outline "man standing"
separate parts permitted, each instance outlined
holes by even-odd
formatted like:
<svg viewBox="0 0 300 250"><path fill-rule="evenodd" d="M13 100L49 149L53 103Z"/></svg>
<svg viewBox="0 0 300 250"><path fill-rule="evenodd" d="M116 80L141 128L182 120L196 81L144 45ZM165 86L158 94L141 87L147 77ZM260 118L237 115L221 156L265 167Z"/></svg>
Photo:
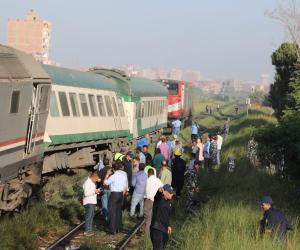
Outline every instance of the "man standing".
<svg viewBox="0 0 300 250"><path fill-rule="evenodd" d="M208 137L205 144L204 145L203 149L204 161L204 167L209 171L211 170L210 159L210 141L209 137Z"/></svg>
<svg viewBox="0 0 300 250"><path fill-rule="evenodd" d="M108 223L109 215L108 208L108 204L110 193L109 186L104 184L105 177L109 169L112 167L110 162L109 159L104 159L104 168L101 169L99 173L99 174L101 181L102 194L101 197L102 209L102 213L104 217L105 221L107 221Z"/></svg>
<svg viewBox="0 0 300 250"><path fill-rule="evenodd" d="M194 121L191 128L192 132L191 130L191 140L194 141L198 138L198 128L199 130L198 124Z"/></svg>
<svg viewBox="0 0 300 250"><path fill-rule="evenodd" d="M149 134L145 134L144 137L140 138L137 142L137 147L139 147L144 148L142 147L147 146L149 145L149 141L150 137Z"/></svg>
<svg viewBox="0 0 300 250"><path fill-rule="evenodd" d="M139 215L138 217L141 218L143 217L144 211L144 197L148 176L144 171L144 164L140 164L139 169L139 171L133 175L132 184L133 188L134 186L134 191L132 196L130 212L130 216L133 217L135 213L135 211L137 204L140 204Z"/></svg>
<svg viewBox="0 0 300 250"><path fill-rule="evenodd" d="M188 170L186 174L186 184L188 197L187 198L187 202L186 206L187 212L191 211L191 209L195 201L197 201L197 193L199 192L198 181L200 166L200 162L195 160L193 168Z"/></svg>
<svg viewBox="0 0 300 250"><path fill-rule="evenodd" d="M173 198L174 192L172 188L169 184L165 184L159 191L156 195L153 207L153 214L151 224L151 228L150 235L154 250L159 250L165 247L168 240L168 235L171 234L172 230L170 223L171 205L170 200Z"/></svg>
<svg viewBox="0 0 300 250"><path fill-rule="evenodd" d="M180 132L182 122L181 124L181 122L178 118L172 122L173 130L173 134L177 135L178 136Z"/></svg>
<svg viewBox="0 0 300 250"><path fill-rule="evenodd" d="M183 187L184 183L184 174L186 170L186 162L181 158L181 154L182 154L180 150L176 150L175 153L175 157L172 161L171 167L172 175L172 188L173 186L176 190L176 196L180 196L181 195L181 191Z"/></svg>
<svg viewBox="0 0 300 250"><path fill-rule="evenodd" d="M84 196L83 199L83 203L85 210L85 228L84 235L88 236L92 236L94 234L93 231L93 222L95 207L97 203L97 194L100 193L100 189L96 189L96 182L100 181L100 180L97 173L93 173L92 175L87 178L83 185Z"/></svg>
<svg viewBox="0 0 300 250"><path fill-rule="evenodd" d="M145 156L146 160L146 164L150 164L152 161L152 157L148 150L148 146L146 145L144 145L143 148L143 153Z"/></svg>
<svg viewBox="0 0 300 250"><path fill-rule="evenodd" d="M164 160L164 156L161 153L161 152L160 148L156 148L155 150L155 154L153 160L153 164L155 168L157 173L159 174L160 172L162 161Z"/></svg>
<svg viewBox="0 0 300 250"><path fill-rule="evenodd" d="M140 163L146 164L146 158L142 151L142 148L141 147L137 147L136 149L136 153L138 156L140 160Z"/></svg>
<svg viewBox="0 0 300 250"><path fill-rule="evenodd" d="M109 224L110 234L114 234L118 233L121 229L122 223L122 208L124 195L127 193L128 189L128 185L127 174L122 170L123 166L121 162L118 162L113 165L115 172L113 173L111 169L109 169L105 178L104 183L105 185L109 185L111 193L110 195L109 202Z"/></svg>
<svg viewBox="0 0 300 250"><path fill-rule="evenodd" d="M209 157L209 162L210 162L209 164L213 170L217 170L217 150L218 152L217 147L217 137L215 136L210 136L210 140Z"/></svg>
<svg viewBox="0 0 300 250"><path fill-rule="evenodd" d="M165 160L169 161L170 159L170 149L167 143L166 142L166 138L164 137L162 137L162 142L159 147L162 155L163 155Z"/></svg>
<svg viewBox="0 0 300 250"><path fill-rule="evenodd" d="M218 132L217 139L217 164L219 167L220 163L220 155L223 142L223 138L220 134L220 132Z"/></svg>
<svg viewBox="0 0 300 250"><path fill-rule="evenodd" d="M152 213L154 198L159 188L160 188L164 185L163 184L160 179L155 176L154 171L153 169L149 169L148 172L148 177L146 185L145 196L144 209L145 227L145 231L148 236L149 236L150 232L150 228L152 216Z"/></svg>
<svg viewBox="0 0 300 250"><path fill-rule="evenodd" d="M260 200L260 205L263 211L264 211L263 218L261 221L261 227L260 229L261 233L269 232L274 236L281 240L284 244L287 244L287 232L288 230L292 230L292 227L287 220L285 216L282 212L277 209L273 207L273 201L271 197L269 196L265 196Z"/></svg>
<svg viewBox="0 0 300 250"><path fill-rule="evenodd" d="M128 151L125 158L123 159L124 171L125 171L127 175L128 181L129 186L131 186L132 178L132 164L133 156L134 156L132 151Z"/></svg>

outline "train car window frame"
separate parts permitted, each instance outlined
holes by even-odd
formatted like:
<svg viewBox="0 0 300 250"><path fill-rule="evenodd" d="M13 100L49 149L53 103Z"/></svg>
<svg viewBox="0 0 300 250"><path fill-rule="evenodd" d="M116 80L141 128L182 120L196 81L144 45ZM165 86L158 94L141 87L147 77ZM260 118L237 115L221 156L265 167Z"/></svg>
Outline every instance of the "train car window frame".
<svg viewBox="0 0 300 250"><path fill-rule="evenodd" d="M10 112L8 113L13 114L17 114L19 111L20 103L21 91L16 89L12 91L10 105Z"/></svg>
<svg viewBox="0 0 300 250"><path fill-rule="evenodd" d="M89 111L88 104L86 96L86 94L80 93L79 96L80 103L82 114L83 116L88 117L89 115Z"/></svg>
<svg viewBox="0 0 300 250"><path fill-rule="evenodd" d="M49 108L48 109L48 104L49 94L51 86L49 85L42 85L40 88L40 92L39 107L39 112L41 113L43 112L47 112Z"/></svg>
<svg viewBox="0 0 300 250"><path fill-rule="evenodd" d="M50 103L49 108L50 106L50 113L51 117L59 117L60 115L58 105L57 99L55 91L51 91L50 98Z"/></svg>
<svg viewBox="0 0 300 250"><path fill-rule="evenodd" d="M121 118L122 117L126 116L125 115L125 113L123 103L121 98L119 97L118 96L117 101L118 105Z"/></svg>
<svg viewBox="0 0 300 250"><path fill-rule="evenodd" d="M145 101L144 104L144 117L148 117L148 101Z"/></svg>
<svg viewBox="0 0 300 250"><path fill-rule="evenodd" d="M70 111L67 98L66 92L62 91L59 91L58 94L60 105L62 113L63 116L68 117L70 116Z"/></svg>
<svg viewBox="0 0 300 250"><path fill-rule="evenodd" d="M96 100L94 95L92 94L88 94L88 98L90 109L92 116L97 117L95 116L99 116L98 115L96 104Z"/></svg>
<svg viewBox="0 0 300 250"><path fill-rule="evenodd" d="M115 97L111 97L112 102L112 106L114 111L115 116L118 116L119 115L118 112L119 114L116 102Z"/></svg>
<svg viewBox="0 0 300 250"><path fill-rule="evenodd" d="M106 116L105 104L104 103L103 97L102 95L98 95L96 96L97 100L98 106L100 116L104 117L105 116Z"/></svg>
<svg viewBox="0 0 300 250"><path fill-rule="evenodd" d="M80 115L78 101L77 97L77 93L71 92L69 94L69 99L71 106L72 113L74 117L79 117Z"/></svg>
<svg viewBox="0 0 300 250"><path fill-rule="evenodd" d="M113 110L112 108L110 96L106 95L105 94L104 99L107 110L108 117L109 116L111 117L114 116Z"/></svg>

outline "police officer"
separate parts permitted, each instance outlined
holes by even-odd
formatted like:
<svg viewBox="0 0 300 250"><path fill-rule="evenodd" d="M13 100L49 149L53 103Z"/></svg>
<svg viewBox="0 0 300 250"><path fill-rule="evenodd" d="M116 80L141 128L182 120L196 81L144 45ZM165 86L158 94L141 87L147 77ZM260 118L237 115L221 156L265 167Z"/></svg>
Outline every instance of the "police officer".
<svg viewBox="0 0 300 250"><path fill-rule="evenodd" d="M197 194L199 191L198 182L200 166L200 162L199 161L195 161L192 169L188 169L188 170L185 175L186 180L187 194L188 195L187 200L186 207L188 212L190 211L192 206L193 206L194 202L198 200L197 198Z"/></svg>
<svg viewBox="0 0 300 250"><path fill-rule="evenodd" d="M261 226L260 230L263 235L265 232L269 232L274 236L281 240L285 244L287 244L287 231L292 229L292 227L287 220L285 216L282 212L277 209L273 207L273 201L271 197L269 196L265 196L260 200L260 205L263 211L264 211L263 218L260 225Z"/></svg>

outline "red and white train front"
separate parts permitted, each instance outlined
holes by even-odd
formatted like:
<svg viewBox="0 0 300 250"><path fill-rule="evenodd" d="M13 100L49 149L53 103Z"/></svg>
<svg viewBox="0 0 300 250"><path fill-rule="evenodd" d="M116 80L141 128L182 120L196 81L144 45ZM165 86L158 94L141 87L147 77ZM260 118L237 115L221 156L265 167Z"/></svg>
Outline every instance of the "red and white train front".
<svg viewBox="0 0 300 250"><path fill-rule="evenodd" d="M176 118L183 119L187 118L190 114L191 106L191 98L189 86L186 82L182 81L168 80L162 80L162 81L168 89L169 93L168 98L168 119L171 120Z"/></svg>

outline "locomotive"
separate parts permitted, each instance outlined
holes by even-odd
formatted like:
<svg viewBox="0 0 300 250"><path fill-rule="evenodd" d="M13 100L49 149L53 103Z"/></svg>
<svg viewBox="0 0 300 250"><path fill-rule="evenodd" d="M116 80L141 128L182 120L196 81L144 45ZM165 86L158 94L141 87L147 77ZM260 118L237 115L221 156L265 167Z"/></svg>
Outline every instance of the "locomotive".
<svg viewBox="0 0 300 250"><path fill-rule="evenodd" d="M32 56L0 44L0 112L1 116L0 129L0 213L7 211L13 211L24 205L32 193L32 188L40 183L42 174L50 173L57 170L83 167L95 163L95 157L103 158L110 157L123 146L132 147L137 139L148 132L153 138L158 136L167 123L168 115L168 90L161 83L137 77L130 77L121 71L95 68L85 72L47 65L43 65L35 61Z"/></svg>

